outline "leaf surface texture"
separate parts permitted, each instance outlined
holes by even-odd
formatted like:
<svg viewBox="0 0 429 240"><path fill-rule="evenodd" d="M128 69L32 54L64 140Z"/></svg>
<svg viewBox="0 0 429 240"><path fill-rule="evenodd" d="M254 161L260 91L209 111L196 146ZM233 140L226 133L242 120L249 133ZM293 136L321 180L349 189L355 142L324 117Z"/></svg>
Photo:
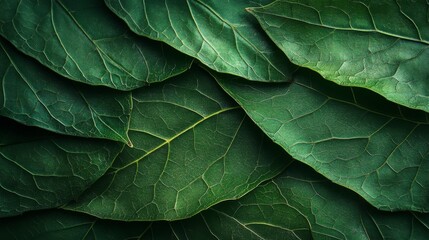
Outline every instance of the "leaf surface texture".
<svg viewBox="0 0 429 240"><path fill-rule="evenodd" d="M427 176L429 170L428 155L429 133L428 114L422 111L408 109L392 103L369 91L359 88L342 87L324 80L319 75L305 70L297 72L293 84L280 84L276 85L249 83L228 78L224 75L216 75L218 80L227 92L236 99L249 115L268 136L281 146L295 158L311 166L317 171L336 183L351 189L361 195L369 202L378 208L391 211L402 210L428 211L429 182Z"/></svg>
<svg viewBox="0 0 429 240"><path fill-rule="evenodd" d="M106 172L122 148L123 144L101 140L76 138L56 135L37 129L20 125L4 118L0 118L0 194L0 217L6 217L20 214L26 211L58 207L76 198L93 183ZM20 140L15 138L14 134L20 134Z"/></svg>
<svg viewBox="0 0 429 240"><path fill-rule="evenodd" d="M96 88L72 82L50 71L29 57L22 54L4 40L0 39L0 82L1 86L0 97L0 115L8 117L27 125L36 126L55 132L69 135L109 139L131 144L127 135L132 105L130 93L116 91L105 88Z"/></svg>
<svg viewBox="0 0 429 240"><path fill-rule="evenodd" d="M258 184L279 174L288 162L284 158L284 152L279 148L258 129L228 95L224 93L213 78L201 69L197 68L170 81L139 90L133 92L133 108L129 134L134 147L125 149L118 157L110 170L92 187L75 202L65 208L85 212L105 219L124 220L174 220L189 217L221 201L238 198L255 188Z"/></svg>
<svg viewBox="0 0 429 240"><path fill-rule="evenodd" d="M411 108L429 111L429 70L426 66L429 61L429 17L429 4L426 0L408 1L395 1L385 0L381 1L323 0L297 0L285 1L281 0L260 8L253 8L248 10L254 14L264 29L276 44L284 51L291 61L301 66L308 67L318 72L327 79L342 85L362 87L373 90L392 101Z"/></svg>
<svg viewBox="0 0 429 240"><path fill-rule="evenodd" d="M122 90L129 90L167 79L188 69L192 60L167 46L145 38L138 37L129 30L125 24L114 16L104 4L102 0L87 1L83 0L53 0L47 1L25 0L0 1L1 7L0 12L0 34L13 43L18 49L31 56L58 73L70 79L92 85L101 85Z"/></svg>
<svg viewBox="0 0 429 240"><path fill-rule="evenodd" d="M167 43L180 51L197 59L214 70L244 77L251 80L284 82L290 80L291 73L295 68L287 59L264 34L253 17L245 11L246 7L270 3L266 0L250 1L246 0L230 1L225 2L208 0L177 0L155 1L105 0L108 7L128 24L133 31L144 36Z"/></svg>
<svg viewBox="0 0 429 240"><path fill-rule="evenodd" d="M198 214L188 219L170 222L122 222L103 220L84 215L58 210L38 212L7 220L0 220L0 229L8 238L24 239L96 239L201 239L332 239L425 239L429 232L429 219L427 214L419 214L407 212L393 213L376 210L353 193L334 184L321 176L308 167L301 164L293 163L288 169L279 176L257 188L239 200L224 202Z"/></svg>

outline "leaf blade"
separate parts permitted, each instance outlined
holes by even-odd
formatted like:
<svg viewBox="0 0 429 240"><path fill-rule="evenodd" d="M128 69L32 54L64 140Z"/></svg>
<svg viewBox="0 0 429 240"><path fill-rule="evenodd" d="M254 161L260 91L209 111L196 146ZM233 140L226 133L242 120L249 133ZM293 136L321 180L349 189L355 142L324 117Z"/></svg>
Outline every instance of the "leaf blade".
<svg viewBox="0 0 429 240"><path fill-rule="evenodd" d="M78 136L109 139L131 144L127 135L131 108L131 97L129 93L100 88L95 88L83 85L78 85L51 72L30 58L20 53L4 40L0 38L0 71L2 91L0 93L0 115L8 117L27 125L36 126L55 132L69 135Z"/></svg>
<svg viewBox="0 0 429 240"><path fill-rule="evenodd" d="M249 9L273 40L294 63L319 72L324 78L345 86L363 87L374 91L392 101L411 108L429 111L428 92L429 87L426 80L429 76L429 72L422 66L429 58L428 44L429 34L424 11L427 7L426 1L417 1L415 6L422 11L416 11L411 9L409 4L403 1L391 2L392 1L372 2L335 1L328 3L309 1L277 1L265 7Z"/></svg>
<svg viewBox="0 0 429 240"><path fill-rule="evenodd" d="M0 34L11 42L20 50L36 59L41 63L65 77L77 81L92 85L100 85L121 90L130 90L164 80L187 70L190 66L192 59L180 54L167 46L150 40L138 37L131 33L124 24L111 13L101 1L46 1L42 3L36 1L26 0L24 1L6 1L0 12ZM14 11L18 14L9 14Z"/></svg>
<svg viewBox="0 0 429 240"><path fill-rule="evenodd" d="M59 207L77 197L87 188L106 172L122 148L123 144L101 140L92 140L61 136L16 124L11 121L1 118L1 139L5 139L0 146L0 160L2 167L0 171L0 217L8 217L20 214L27 211ZM14 137L18 133L22 134L18 138Z"/></svg>
<svg viewBox="0 0 429 240"><path fill-rule="evenodd" d="M376 239L382 237L392 239L425 239L429 231L427 214L417 214L409 212L393 213L376 210L353 193L334 184L321 176L308 167L296 162L290 165L287 170L272 180L261 185L251 192L238 200L230 201L219 204L190 218L172 222L124 222L104 220L73 212L58 210L39 212L10 219L1 220L0 230L5 230L7 236L22 239L41 239L62 237L66 239L80 239L93 238L132 239L136 238L149 239L326 239ZM27 226L32 226L30 231Z"/></svg>
<svg viewBox="0 0 429 240"><path fill-rule="evenodd" d="M129 134L134 146L123 151L108 172L74 204L68 205L66 209L87 213L103 218L131 221L177 220L189 217L221 201L238 198L254 188L261 182L281 172L288 162L278 158L284 153L271 144L271 141L258 131L241 110L219 87L213 79L203 70L196 68L172 81L142 89L133 92L133 110ZM250 149L243 150L246 146Z"/></svg>
<svg viewBox="0 0 429 240"><path fill-rule="evenodd" d="M106 0L105 2L112 11L125 21L133 31L144 36L167 43L180 51L197 59L214 70L244 77L248 79L260 81L288 81L295 67L291 65L287 59L278 52L274 45L269 42L251 17L245 13L244 8L252 5L257 6L268 1L261 0L256 2L248 1L235 1L227 3L228 8L215 1L172 1L160 2L146 1L138 2L128 1ZM156 13L150 9L157 9Z"/></svg>
<svg viewBox="0 0 429 240"><path fill-rule="evenodd" d="M428 182L424 180L424 176L429 169L426 157L428 153L426 145L429 140L426 136L428 130L428 115L423 112L400 107L362 89L341 87L324 81L321 77L308 71L301 71L296 74L294 83L274 86L265 84L248 84L219 75L214 75L223 88L245 109L247 113L270 138L280 145L296 159L309 165L317 171L336 183L355 191L376 207L387 211L406 210L427 212Z"/></svg>
<svg viewBox="0 0 429 240"><path fill-rule="evenodd" d="M237 219L252 230L258 231L264 238L273 239L283 238L288 235L291 239L349 239L353 238L366 239L373 239L381 236L385 238L400 239L404 238L417 239L424 238L428 231L427 225L419 221L419 217L411 212L386 212L377 210L350 191L332 183L307 166L294 162L280 175L269 182L262 185L244 197L234 202L224 203L214 207L214 209ZM419 216L427 216L427 214L419 214Z"/></svg>

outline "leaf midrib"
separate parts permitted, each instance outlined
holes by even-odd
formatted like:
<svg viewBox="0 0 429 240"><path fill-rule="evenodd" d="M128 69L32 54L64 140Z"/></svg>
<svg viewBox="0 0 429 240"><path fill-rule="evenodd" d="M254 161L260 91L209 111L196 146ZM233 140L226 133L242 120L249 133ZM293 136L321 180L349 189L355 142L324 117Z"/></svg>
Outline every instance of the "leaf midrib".
<svg viewBox="0 0 429 240"><path fill-rule="evenodd" d="M394 33L383 31L374 26L374 29L370 29L354 28L337 27L321 23L318 23L306 21L302 19L292 17L284 15L281 15L270 12L263 11L259 11L259 9L261 9L266 10L262 8L248 8L252 14L253 14L261 21L259 22L264 22L268 25L262 18L254 14L255 13L263 14L265 15L277 17L291 20L296 21L310 25L329 29L344 31L351 31L367 33L376 33L389 37L396 38L408 41L429 45L429 41L427 40L420 39L409 37L399 35Z"/></svg>
<svg viewBox="0 0 429 240"><path fill-rule="evenodd" d="M298 82L294 82L294 83L317 93L325 97L327 102L328 101L334 101L346 104L363 110L377 115L385 117L389 119L389 121L393 119L397 119L418 125L429 125L429 123L428 122L412 120L413 119L409 119L399 116L390 115L374 110L370 109L364 106L363 106L357 102L352 102L347 100L341 99L334 97L332 97L328 95L322 91L320 91L304 83ZM348 87L351 88L353 91L353 87ZM354 97L354 91L353 93L352 91L353 95Z"/></svg>
<svg viewBox="0 0 429 240"><path fill-rule="evenodd" d="M167 139L163 139L164 141L160 144L147 152L142 156L131 162L119 168L117 168L113 171L108 174L115 174L120 171L125 169L128 167L138 163L145 158L158 150L176 139L185 133L193 129L200 124L209 119L213 117L221 114L226 112L242 108L239 106L234 106L232 107L224 108L203 117L199 120L194 123L173 136Z"/></svg>

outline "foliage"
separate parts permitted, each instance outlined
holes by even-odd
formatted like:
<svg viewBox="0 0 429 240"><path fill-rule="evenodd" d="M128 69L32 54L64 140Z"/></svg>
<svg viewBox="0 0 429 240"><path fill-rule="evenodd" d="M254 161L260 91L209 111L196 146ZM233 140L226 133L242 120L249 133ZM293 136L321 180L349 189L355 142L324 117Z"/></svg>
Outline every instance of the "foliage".
<svg viewBox="0 0 429 240"><path fill-rule="evenodd" d="M102 0L87 1L79 0L38 1L34 0L0 0L0 175L0 229L2 239L382 239L426 239L429 235L429 97L428 79L429 5L425 0L408 1L296 0L257 1L171 0L160 1Z"/></svg>

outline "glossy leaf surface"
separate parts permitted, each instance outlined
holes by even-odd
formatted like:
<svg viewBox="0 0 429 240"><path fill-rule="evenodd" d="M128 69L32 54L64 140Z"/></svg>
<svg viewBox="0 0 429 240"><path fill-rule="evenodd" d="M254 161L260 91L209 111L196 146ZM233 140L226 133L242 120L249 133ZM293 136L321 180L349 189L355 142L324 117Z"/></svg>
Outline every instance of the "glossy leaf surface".
<svg viewBox="0 0 429 240"><path fill-rule="evenodd" d="M38 1L34 0L6 0L0 2L0 34L13 43L18 49L31 56L58 73L68 78L91 85L102 85L121 90L129 90L160 81L180 73L188 69L192 60L167 46L145 38L141 38L130 32L124 23L108 10L102 0L87 1L83 0Z"/></svg>
<svg viewBox="0 0 429 240"><path fill-rule="evenodd" d="M246 0L226 1L198 0L137 1L127 0L105 0L106 3L112 11L125 21L134 32L153 39L163 41L184 53L196 58L209 67L218 71L240 76L251 80L266 81L289 81L294 68L285 57L266 36L261 30L256 20L245 11L245 7L258 6L271 2L267 0L250 1Z"/></svg>
<svg viewBox="0 0 429 240"><path fill-rule="evenodd" d="M259 84L225 78L225 75L217 75L220 83L240 104L265 133L295 158L311 166L317 171L333 181L358 193L376 207L386 210L411 210L427 212L429 200L429 179L425 176L429 175L429 121L428 114L422 111L411 110L386 101L378 95L361 88L342 87L324 80L319 75L305 71L297 72L293 84Z"/></svg>
<svg viewBox="0 0 429 240"><path fill-rule="evenodd" d="M133 108L129 134L135 148L126 148L119 156L110 170L94 185L73 204L66 208L88 213L104 219L127 220L173 220L189 217L219 202L240 197L254 188L260 183L277 175L288 163L284 158L284 152L279 148L259 130L229 96L222 91L213 78L200 68L194 68L189 72L167 82L138 90L133 92Z"/></svg>
<svg viewBox="0 0 429 240"><path fill-rule="evenodd" d="M55 135L41 130L23 126L6 119L0 118L0 203L0 217L13 216L26 211L58 207L76 198L96 180L104 174L123 147L123 144L101 140L92 140ZM15 134L20 134L20 139L15 138Z"/></svg>
<svg viewBox="0 0 429 240"><path fill-rule="evenodd" d="M171 222L121 222L102 220L84 215L59 210L39 212L7 220L0 220L0 229L6 238L17 239L168 239L399 239L425 239L429 233L429 219L427 214L399 213L392 213L379 211L368 205L353 193L333 184L307 167L294 163L280 176L265 184L260 186L239 200L229 201L213 207L189 219Z"/></svg>
<svg viewBox="0 0 429 240"><path fill-rule="evenodd" d="M429 61L429 21L428 17L429 9L428 2L424 0L410 1L395 1L385 0L381 1L323 0L295 0L285 1L281 0L262 8L254 8L249 11L256 16L262 26L272 39L287 55L296 64L310 68L318 72L326 78L342 85L364 87L376 92L392 101L411 108L429 111L429 70L426 66Z"/></svg>
<svg viewBox="0 0 429 240"><path fill-rule="evenodd" d="M18 121L26 125L37 126L55 132L70 135L99 138L103 138L120 141L130 144L127 134L132 104L130 94L103 88L96 88L72 82L50 71L32 59L19 52L12 46L0 38L0 114Z"/></svg>

